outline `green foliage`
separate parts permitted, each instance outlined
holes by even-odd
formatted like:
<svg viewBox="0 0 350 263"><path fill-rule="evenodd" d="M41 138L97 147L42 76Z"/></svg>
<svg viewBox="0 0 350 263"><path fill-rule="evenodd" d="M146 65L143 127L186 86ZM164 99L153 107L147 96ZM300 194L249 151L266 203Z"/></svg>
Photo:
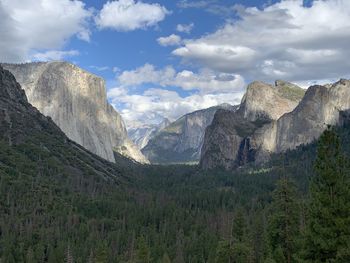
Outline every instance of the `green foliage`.
<svg viewBox="0 0 350 263"><path fill-rule="evenodd" d="M106 242L101 242L98 246L95 253L96 254L94 263L107 263L108 261L108 247Z"/></svg>
<svg viewBox="0 0 350 263"><path fill-rule="evenodd" d="M17 145L10 146L7 141L0 141L0 258L2 262L115 262L255 262L288 262L288 253L292 262L299 260L302 247L306 256L315 255L308 261L321 262L324 252L315 252L323 243L332 248L333 262L347 262L349 257L348 223L349 218L348 173L347 160L337 145L343 144L346 152L350 152L350 128L337 130L343 143L337 143L334 136L327 135L327 143L333 147L325 147L324 141L318 149L319 156L315 166L316 173L312 180L310 210L308 199L308 178L312 173L312 164L315 158L316 144L312 144L276 157L266 167L243 169L232 172L218 170L203 172L195 166L174 165L170 166L137 166L125 160L116 166L82 153L78 145L71 149L61 137L35 133ZM301 237L295 234L303 231L307 224L306 241L300 246ZM324 243L325 237L332 237L331 242ZM282 173L282 180L275 186Z"/></svg>
<svg viewBox="0 0 350 263"><path fill-rule="evenodd" d="M309 218L307 228L305 247L305 259L311 262L349 262L350 227L350 182L348 161L341 149L341 142L339 137L333 128L328 128L321 137L318 145L317 158L315 164L315 173L312 179L310 187L310 193Z"/></svg>
<svg viewBox="0 0 350 263"><path fill-rule="evenodd" d="M139 263L147 263L151 262L150 252L150 248L149 248L147 243L146 242L145 238L142 236L141 236L138 241L137 256L136 262Z"/></svg>
<svg viewBox="0 0 350 263"><path fill-rule="evenodd" d="M278 89L279 93L285 98L290 99L288 100L300 101L303 97L305 94L305 89L304 89L297 87L295 87L292 83L292 86L288 85L284 85Z"/></svg>
<svg viewBox="0 0 350 263"><path fill-rule="evenodd" d="M245 237L246 237L246 219L244 215L244 212L242 208L238 208L235 216L233 221L232 228L232 236L235 243L243 242Z"/></svg>
<svg viewBox="0 0 350 263"><path fill-rule="evenodd" d="M216 255L215 262L218 263L225 263L230 262L231 255L232 253L231 249L231 245L230 245L229 241L220 241L218 244L216 251Z"/></svg>
<svg viewBox="0 0 350 263"><path fill-rule="evenodd" d="M295 185L290 180L284 177L277 182L277 187L273 194L272 211L269 221L269 237L273 255L276 262L294 262L295 255L298 250L297 246L297 242L299 231L300 213L298 205L298 199Z"/></svg>

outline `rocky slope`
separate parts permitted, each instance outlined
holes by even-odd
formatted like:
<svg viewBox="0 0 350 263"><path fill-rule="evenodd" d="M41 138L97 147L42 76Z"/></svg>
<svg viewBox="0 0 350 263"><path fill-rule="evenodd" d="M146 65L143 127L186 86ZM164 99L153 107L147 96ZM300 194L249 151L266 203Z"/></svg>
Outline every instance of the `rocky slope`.
<svg viewBox="0 0 350 263"><path fill-rule="evenodd" d="M24 89L29 102L43 114L52 118L52 119L70 139L81 145L90 151L110 161L115 162L114 150L139 162L147 162L147 160L127 136L127 132L123 121L121 117L107 101L104 80L77 67L77 66L64 62L46 62L44 63L10 64L3 64L3 67L11 72Z"/></svg>
<svg viewBox="0 0 350 263"><path fill-rule="evenodd" d="M201 159L200 164L202 168L209 169L219 166L229 169L246 164L248 162L261 162L267 159L269 154L274 148L276 132L274 129L277 121L285 114L294 110L297 106L304 95L304 90L291 83L280 81L276 81L274 86L261 82L254 82L247 87L247 91L238 110L234 112L223 110L218 111L215 115L212 124L206 129L204 141L201 153Z"/></svg>
<svg viewBox="0 0 350 263"><path fill-rule="evenodd" d="M42 173L47 173L51 176L61 176L63 178L78 178L76 182L87 180L92 177L98 177L105 180L120 181L123 177L117 165L109 162L102 158L88 151L84 148L69 139L51 119L41 114L36 108L29 104L24 91L9 71L5 70L0 66L0 142L1 146L0 171L8 172L14 169L14 174L22 169L22 177L38 169ZM8 153L4 152L4 148L9 148ZM35 162L35 166L31 166L31 162ZM42 174L35 175L41 178Z"/></svg>
<svg viewBox="0 0 350 263"><path fill-rule="evenodd" d="M225 109L229 111L234 111L237 107L226 104L225 104L194 112L185 115L169 125L155 135L142 150L142 153L153 163L181 163L198 162L200 157L200 151L203 143L204 133L207 126L212 122L215 112L220 109Z"/></svg>
<svg viewBox="0 0 350 263"><path fill-rule="evenodd" d="M140 149L144 148L148 143L150 139L151 139L161 130L168 126L171 122L167 119L165 118L161 123L157 124L149 125L147 124L139 127L135 127L128 129L128 133L129 137L139 148Z"/></svg>

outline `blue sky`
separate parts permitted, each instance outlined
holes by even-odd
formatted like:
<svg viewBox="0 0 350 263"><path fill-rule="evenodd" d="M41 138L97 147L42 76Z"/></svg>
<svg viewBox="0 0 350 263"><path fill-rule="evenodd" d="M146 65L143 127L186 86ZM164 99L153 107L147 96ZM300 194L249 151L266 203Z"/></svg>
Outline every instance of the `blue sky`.
<svg viewBox="0 0 350 263"><path fill-rule="evenodd" d="M180 8L177 1L170 1L161 0L157 1L142 1L145 3L158 3L168 9L171 13L154 27L125 32L119 32L111 29L107 30L102 30L94 29L93 36L90 43L85 43L76 39L70 42L67 49L76 49L87 55L75 58L81 66L86 67L93 65L102 67L109 66L110 68L117 67L123 70L131 70L144 64L149 63L162 67L172 64L178 69L186 68L180 62L180 58L175 57L170 54L174 47L160 47L156 40L160 37L167 36L176 33L185 37L196 38L208 33L211 33L224 24L225 20L230 17L211 13L202 8ZM263 6L266 1L252 0L231 1L219 0L220 1L213 1L222 6L230 7L234 4L243 4L247 6ZM176 26L179 24L190 24L193 23L194 27L190 34L176 32ZM107 1L97 0L84 1L88 7L94 7L99 11ZM91 70L109 79L115 77L111 72L102 72L92 68Z"/></svg>
<svg viewBox="0 0 350 263"><path fill-rule="evenodd" d="M238 104L244 92L247 84L255 79L272 83L276 78L295 82L305 87L313 83L331 82L341 77L348 77L350 65L348 58L350 54L348 47L350 40L350 0L283 0L279 1L237 0L171 0L116 0L112 1L92 0L0 0L0 31L2 35L0 42L0 61L8 62L67 60L106 79L109 100L122 115L129 127L159 122L165 117L173 120L188 112L222 103Z"/></svg>

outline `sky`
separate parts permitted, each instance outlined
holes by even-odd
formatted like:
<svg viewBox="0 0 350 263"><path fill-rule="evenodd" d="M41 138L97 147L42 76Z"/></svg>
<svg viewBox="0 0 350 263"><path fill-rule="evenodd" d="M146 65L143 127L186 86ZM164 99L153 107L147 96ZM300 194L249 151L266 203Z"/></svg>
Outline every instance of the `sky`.
<svg viewBox="0 0 350 263"><path fill-rule="evenodd" d="M66 60L105 79L108 99L124 119L129 128L158 123L165 118L174 120L189 112L223 103L238 104L250 82L256 80L272 83L277 79L291 81L303 86L333 82L340 78L350 78L350 0L344 0L202 0L110 0L0 0L0 61L14 63L36 61Z"/></svg>

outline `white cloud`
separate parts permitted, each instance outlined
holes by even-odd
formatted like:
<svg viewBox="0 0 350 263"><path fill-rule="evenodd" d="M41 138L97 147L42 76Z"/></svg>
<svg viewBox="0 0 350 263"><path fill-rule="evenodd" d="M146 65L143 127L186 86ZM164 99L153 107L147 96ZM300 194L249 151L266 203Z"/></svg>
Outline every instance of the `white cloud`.
<svg viewBox="0 0 350 263"><path fill-rule="evenodd" d="M124 87L133 86L139 86L143 84L153 84L162 87L178 87L184 90L191 91L197 91L203 94L208 94L229 92L233 93L234 92L241 91L244 87L245 81L240 75L223 73L216 73L210 70L203 69L198 73L194 73L193 71L185 70L178 72L171 66L168 66L162 69L156 69L152 64L145 64L145 65L134 70L122 72L118 77L119 84Z"/></svg>
<svg viewBox="0 0 350 263"><path fill-rule="evenodd" d="M194 23L189 23L191 24L179 24L176 26L176 30L179 32L188 34L192 32L190 31L192 31L194 27Z"/></svg>
<svg viewBox="0 0 350 263"><path fill-rule="evenodd" d="M350 50L347 45L350 41L350 0L314 0L311 7L303 6L303 0L285 0L266 7L262 10L254 7L248 8L241 6L234 7L241 19L226 22L224 26L212 34L206 35L198 39L186 40L182 46L173 51L173 54L181 57L186 61L195 62L202 66L218 71L242 75L248 79L258 79L270 81L282 77L288 80L296 81L313 80L323 78L332 79L347 75L350 69ZM189 7L190 2L183 0L184 7Z"/></svg>
<svg viewBox="0 0 350 263"><path fill-rule="evenodd" d="M164 19L166 15L170 13L165 7L160 5L157 3L150 4L139 1L129 0L117 0L115 1L109 1L105 3L102 9L98 15L95 20L96 24L101 28L108 28L113 29L119 31L130 31L138 29L144 29L148 27L154 26Z"/></svg>
<svg viewBox="0 0 350 263"><path fill-rule="evenodd" d="M165 46L176 46L181 44L182 40L180 36L173 34L172 34L167 37L161 37L157 39L157 41L160 45Z"/></svg>
<svg viewBox="0 0 350 263"><path fill-rule="evenodd" d="M81 39L88 41L90 34L87 24L93 13L86 9L83 1L57 0L28 0L24 1L18 0L0 0L0 14L1 18L0 29L1 36L0 43L0 60L8 62L22 62L31 59L30 54L36 53L35 51L44 51L60 49L71 37L76 36Z"/></svg>
<svg viewBox="0 0 350 263"><path fill-rule="evenodd" d="M146 123L156 123L160 121L165 117L173 121L186 113L213 106L223 103L238 104L242 96L242 92L231 93L207 94L205 95L195 94L182 98L177 92L156 88L149 89L140 95L136 94L130 94L127 88L117 87L109 90L108 97L117 110L120 111L128 127L140 126Z"/></svg>
<svg viewBox="0 0 350 263"><path fill-rule="evenodd" d="M133 127L147 123L156 123L160 121L165 117L172 121L189 112L217 105L223 103L238 104L244 92L245 82L241 76L232 74L216 73L210 70L202 70L196 73L192 71L186 70L178 72L171 66L166 67L159 69L150 64L147 64L134 70L121 72L117 79L118 81L118 86L109 90L108 97L112 103L121 113L127 123L128 127ZM152 87L138 94L138 88L146 85Z"/></svg>
<svg viewBox="0 0 350 263"><path fill-rule="evenodd" d="M79 55L79 51L75 50L65 51L60 51L50 50L52 51L48 51L41 53L36 53L31 56L33 60L38 61L46 61L57 60L61 60L66 57L77 56Z"/></svg>
<svg viewBox="0 0 350 263"><path fill-rule="evenodd" d="M214 0L202 0L192 1L187 0L183 0L179 1L178 4L177 4L179 8L205 8L214 3L216 1Z"/></svg>
<svg viewBox="0 0 350 263"><path fill-rule="evenodd" d="M101 71L99 72L104 71L110 70L110 67L106 66L96 66L92 65L91 67L90 65L90 68L96 70L97 71ZM114 73L113 69L112 70Z"/></svg>
<svg viewBox="0 0 350 263"><path fill-rule="evenodd" d="M212 0L197 0L193 1L187 0L180 0L177 4L177 6L181 9L187 9L191 8L198 9L202 9L210 13L217 15L221 17L228 17L233 14L234 9L232 5L222 2L224 1Z"/></svg>

